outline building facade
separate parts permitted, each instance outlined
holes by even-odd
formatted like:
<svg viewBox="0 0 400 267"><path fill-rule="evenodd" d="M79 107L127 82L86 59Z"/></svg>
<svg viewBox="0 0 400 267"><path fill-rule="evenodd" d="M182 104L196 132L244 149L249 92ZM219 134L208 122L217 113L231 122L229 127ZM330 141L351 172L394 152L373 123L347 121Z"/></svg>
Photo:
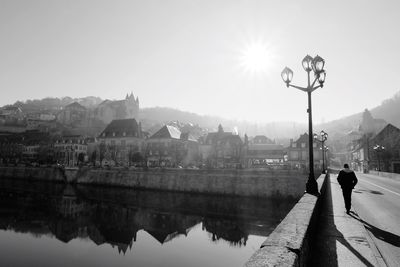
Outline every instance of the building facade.
<svg viewBox="0 0 400 267"><path fill-rule="evenodd" d="M54 157L57 163L61 164L65 166L74 167L79 165L88 161L87 150L88 146L85 137L77 135L71 136L64 136L56 140L54 144Z"/></svg>
<svg viewBox="0 0 400 267"><path fill-rule="evenodd" d="M235 135L231 132L225 132L220 124L217 132L213 132L209 133L205 137L200 139L199 149L200 153L200 157L202 162L205 167L212 168L239 168L243 167L243 142L239 136L240 135Z"/></svg>
<svg viewBox="0 0 400 267"><path fill-rule="evenodd" d="M168 167L189 166L197 164L198 150L198 142L191 137L189 133L182 133L178 128L169 125L165 125L148 139L146 141L146 159L149 167Z"/></svg>
<svg viewBox="0 0 400 267"><path fill-rule="evenodd" d="M117 120L114 120L106 126L106 127L98 137L98 143L94 158L102 165L116 166L114 165L123 166L129 166L134 162L143 161L139 158L143 156L143 151L144 141L141 125L134 119L121 119Z"/></svg>
<svg viewBox="0 0 400 267"><path fill-rule="evenodd" d="M367 172L370 170L379 170L389 172L400 173L400 129L388 123L380 132L373 136L365 135L356 142L352 148L351 153L351 159L350 161L352 166L355 170ZM383 148L385 149L375 149L377 147Z"/></svg>
<svg viewBox="0 0 400 267"><path fill-rule="evenodd" d="M287 150L288 160L288 164L293 168L299 169L303 169L307 170L309 167L309 135L306 133L299 137L296 141L290 140L290 144ZM322 157L322 144L314 139L312 144L313 148L314 164L314 169L319 170L317 169L322 169L323 160Z"/></svg>

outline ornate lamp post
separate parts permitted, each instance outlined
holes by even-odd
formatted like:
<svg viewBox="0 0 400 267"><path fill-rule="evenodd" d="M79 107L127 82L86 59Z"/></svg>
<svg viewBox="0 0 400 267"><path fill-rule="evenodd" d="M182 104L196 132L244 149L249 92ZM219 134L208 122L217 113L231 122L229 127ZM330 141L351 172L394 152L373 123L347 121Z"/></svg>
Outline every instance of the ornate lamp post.
<svg viewBox="0 0 400 267"><path fill-rule="evenodd" d="M319 55L313 58L308 55L302 60L302 65L304 69L307 73L308 79L308 83L306 87L302 87L290 84L293 77L293 71L286 66L280 75L288 88L290 86L308 93L308 106L307 113L308 111L309 129L309 173L308 180L306 184L306 192L315 195L319 194L318 191L318 187L317 183L315 179L314 170L313 147L312 113L311 93L318 88L322 88L326 77L326 73L324 69L325 61ZM314 79L311 83L311 71L314 75ZM315 85L318 81L319 85Z"/></svg>
<svg viewBox="0 0 400 267"><path fill-rule="evenodd" d="M321 138L319 139L317 134L314 134L314 139L322 143L322 148L321 146L322 152L322 158L323 162L322 173L324 174L326 173L325 164L325 146L324 144L328 137L328 134L322 130L320 133Z"/></svg>
<svg viewBox="0 0 400 267"><path fill-rule="evenodd" d="M379 173L381 171L380 164L380 155L385 149L385 147L380 145L376 144L373 148L376 153L377 153L378 165L378 169Z"/></svg>

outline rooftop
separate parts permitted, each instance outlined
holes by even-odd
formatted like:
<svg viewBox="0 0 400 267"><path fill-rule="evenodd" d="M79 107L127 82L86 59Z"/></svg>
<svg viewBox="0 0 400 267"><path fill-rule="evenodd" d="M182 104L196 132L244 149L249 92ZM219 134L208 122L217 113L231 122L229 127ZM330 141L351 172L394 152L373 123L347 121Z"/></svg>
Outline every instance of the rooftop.
<svg viewBox="0 0 400 267"><path fill-rule="evenodd" d="M114 137L138 137L140 138L142 136L140 127L135 119L117 119L119 120L114 120L106 126L106 127L100 135L99 137L101 138Z"/></svg>

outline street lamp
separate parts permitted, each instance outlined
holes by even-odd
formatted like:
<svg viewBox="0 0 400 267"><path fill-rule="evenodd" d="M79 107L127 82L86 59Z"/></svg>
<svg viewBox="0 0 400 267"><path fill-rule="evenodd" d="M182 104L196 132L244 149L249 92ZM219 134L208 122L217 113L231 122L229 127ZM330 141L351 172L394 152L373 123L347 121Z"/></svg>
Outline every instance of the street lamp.
<svg viewBox="0 0 400 267"><path fill-rule="evenodd" d="M314 134L314 139L322 143L322 148L321 146L322 152L322 158L323 162L322 173L324 174L326 173L325 168L325 148L324 144L328 137L328 134L322 130L320 133L321 138L319 139L317 134Z"/></svg>
<svg viewBox="0 0 400 267"><path fill-rule="evenodd" d="M326 73L324 69L325 61L319 55L313 58L308 55L302 60L302 65L304 69L307 73L308 81L307 87L302 87L290 84L293 77L293 72L289 67L285 67L281 74L281 76L287 87L291 86L302 91L307 92L308 96L308 110L307 108L309 123L309 169L310 167L309 173L308 180L306 184L306 192L311 194L318 195L318 186L314 175L313 144L312 116L311 93L318 88L322 88L326 77ZM312 83L310 75L312 71L314 75L314 79ZM317 81L320 85L315 85Z"/></svg>
<svg viewBox="0 0 400 267"><path fill-rule="evenodd" d="M380 153L382 153L385 149L385 147L380 145L376 144L373 148L376 153L377 153L378 165L378 169L379 173L381 171L380 166Z"/></svg>

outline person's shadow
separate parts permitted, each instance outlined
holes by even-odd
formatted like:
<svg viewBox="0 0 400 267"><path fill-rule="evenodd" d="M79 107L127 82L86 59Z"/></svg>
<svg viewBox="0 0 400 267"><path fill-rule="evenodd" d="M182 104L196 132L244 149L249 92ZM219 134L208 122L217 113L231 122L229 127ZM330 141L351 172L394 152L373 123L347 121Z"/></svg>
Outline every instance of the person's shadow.
<svg viewBox="0 0 400 267"><path fill-rule="evenodd" d="M366 267L372 267L376 266L372 263L361 254L349 243L341 232L337 228L334 221L333 210L332 196L330 178L328 178L325 194L322 200L321 213L318 220L318 230L314 237L311 247L311 259L308 266L338 266L337 242L341 243L346 248L363 263Z"/></svg>
<svg viewBox="0 0 400 267"><path fill-rule="evenodd" d="M364 224L364 225L368 231L369 231L377 238L394 246L399 247L400 247L400 236L397 235L386 231L376 227L365 221L360 218L357 214L352 211L351 210L350 215L350 216Z"/></svg>

